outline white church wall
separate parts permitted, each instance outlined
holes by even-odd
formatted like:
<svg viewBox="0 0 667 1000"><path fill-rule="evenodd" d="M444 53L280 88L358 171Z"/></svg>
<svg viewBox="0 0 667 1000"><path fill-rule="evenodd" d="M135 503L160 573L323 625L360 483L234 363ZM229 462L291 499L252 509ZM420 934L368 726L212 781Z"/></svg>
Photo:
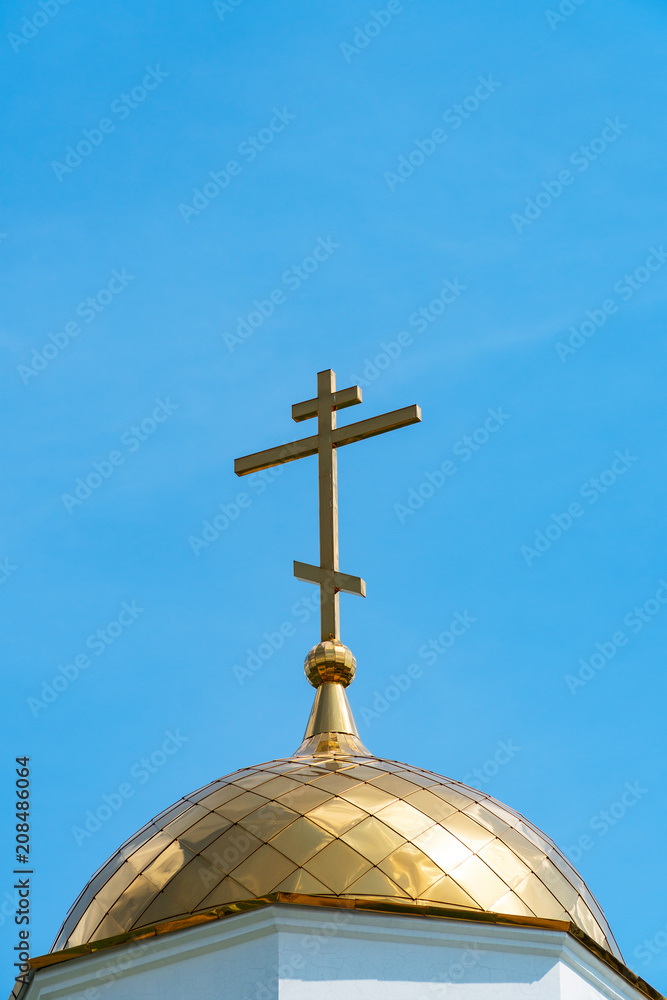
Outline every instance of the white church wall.
<svg viewBox="0 0 667 1000"><path fill-rule="evenodd" d="M56 965L39 971L23 1000L191 1000L196 997L232 1000L329 1000L333 996L361 1000L565 1000L638 1000L642 995L568 934L548 930L323 907L279 905L267 907Z"/></svg>

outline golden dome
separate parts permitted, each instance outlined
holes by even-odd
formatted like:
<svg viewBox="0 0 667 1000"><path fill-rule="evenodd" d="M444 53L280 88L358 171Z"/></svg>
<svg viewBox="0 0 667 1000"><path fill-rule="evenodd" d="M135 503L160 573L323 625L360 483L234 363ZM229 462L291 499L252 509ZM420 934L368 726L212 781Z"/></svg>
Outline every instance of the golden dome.
<svg viewBox="0 0 667 1000"><path fill-rule="evenodd" d="M372 756L359 741L342 684L325 681L318 689L305 740L293 756L246 768L212 782L168 808L125 843L94 876L70 910L52 950L65 949L214 908L279 892L399 904L417 904L470 911L570 921L617 958L621 957L605 917L586 885L556 846L522 816L478 790L419 768Z"/></svg>

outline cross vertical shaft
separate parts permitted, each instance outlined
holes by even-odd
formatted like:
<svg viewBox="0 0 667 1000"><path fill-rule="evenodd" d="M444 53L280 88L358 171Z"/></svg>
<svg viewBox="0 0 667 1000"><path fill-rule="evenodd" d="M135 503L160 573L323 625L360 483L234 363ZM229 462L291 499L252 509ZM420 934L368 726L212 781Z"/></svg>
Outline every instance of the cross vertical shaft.
<svg viewBox="0 0 667 1000"><path fill-rule="evenodd" d="M332 433L336 428L336 414L333 403L336 387L335 372L328 370L317 374L318 418L319 525L320 535L320 568L330 573L322 580L321 601L321 639L325 640L333 637L338 638L340 633L339 610L339 594L333 583L334 575L339 569L338 520L337 452L332 442Z"/></svg>

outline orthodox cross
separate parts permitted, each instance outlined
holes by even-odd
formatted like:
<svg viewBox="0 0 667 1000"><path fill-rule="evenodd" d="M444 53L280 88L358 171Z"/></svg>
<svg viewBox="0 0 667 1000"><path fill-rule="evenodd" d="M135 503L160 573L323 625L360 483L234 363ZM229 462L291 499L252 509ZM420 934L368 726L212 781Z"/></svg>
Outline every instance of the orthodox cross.
<svg viewBox="0 0 667 1000"><path fill-rule="evenodd" d="M328 370L317 374L317 397L292 405L292 417L297 422L317 417L318 423L317 434L277 447L236 459L234 465L235 474L242 476L311 455L318 454L319 489L320 565L316 566L294 561L294 574L297 579L319 585L321 592L321 640L340 639L339 608L339 591L365 596L365 582L360 578L339 572L337 450L341 446L421 421L421 410L417 404L341 427L336 425L336 411L362 402L361 387L355 386L337 391L335 372Z"/></svg>

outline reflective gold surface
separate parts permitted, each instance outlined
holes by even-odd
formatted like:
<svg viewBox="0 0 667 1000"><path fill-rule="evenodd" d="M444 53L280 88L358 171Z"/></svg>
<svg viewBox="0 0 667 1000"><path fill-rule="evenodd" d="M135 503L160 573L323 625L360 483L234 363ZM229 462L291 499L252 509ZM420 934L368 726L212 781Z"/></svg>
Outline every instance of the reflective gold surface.
<svg viewBox="0 0 667 1000"><path fill-rule="evenodd" d="M304 667L307 679L316 688L325 682L337 682L347 687L353 679L356 671L356 660L350 649L338 640L330 639L319 643L310 650L305 660Z"/></svg>
<svg viewBox="0 0 667 1000"><path fill-rule="evenodd" d="M328 752L303 757L303 744L298 755L251 767L211 783L165 811L123 846L92 879L66 917L53 951L99 940L122 932L279 891L399 904L411 901L461 910L570 921L618 958L620 954L600 908L576 872L551 841L517 813L479 791L421 769L359 753ZM311 742L338 738L336 732L311 736Z"/></svg>
<svg viewBox="0 0 667 1000"><path fill-rule="evenodd" d="M316 454L318 459L320 566L294 561L294 575L299 579L319 586L321 603L321 640L338 639L340 635L339 591L366 597L365 581L339 571L337 450L342 446L421 421L421 409L415 405L337 428L337 411L362 402L361 389L357 386L337 391L335 373L329 369L317 374L317 397L292 405L292 418L298 422L316 417L318 428L316 435L236 459L234 464L235 474L242 476ZM337 680L337 676L322 679Z"/></svg>
<svg viewBox="0 0 667 1000"><path fill-rule="evenodd" d="M296 755L310 756L314 754L341 753L356 755L369 753L360 741L355 723L343 685L339 683L326 681L318 687L304 736L304 742L297 751Z"/></svg>

